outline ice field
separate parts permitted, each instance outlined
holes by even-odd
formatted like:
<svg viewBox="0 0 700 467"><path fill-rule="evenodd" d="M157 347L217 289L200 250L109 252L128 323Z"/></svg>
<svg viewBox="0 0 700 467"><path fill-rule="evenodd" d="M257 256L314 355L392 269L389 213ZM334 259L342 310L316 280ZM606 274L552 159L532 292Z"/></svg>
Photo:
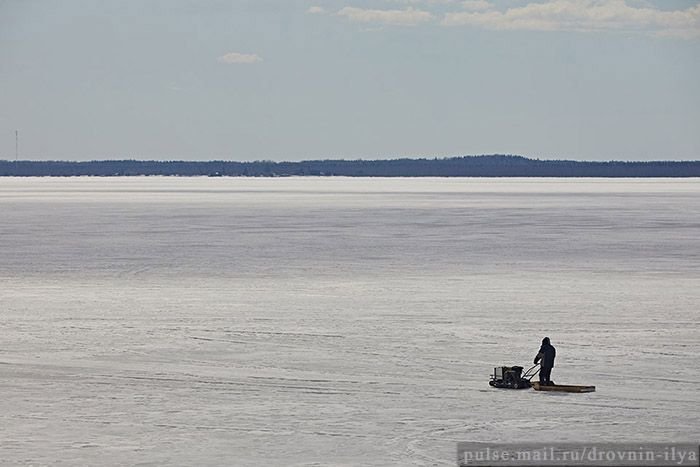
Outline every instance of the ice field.
<svg viewBox="0 0 700 467"><path fill-rule="evenodd" d="M696 442L700 437L700 187L699 179L510 179L178 178L138 177L130 178L0 178L0 465L288 465L455 465L457 441L619 441ZM487 378L495 365L529 365L545 335L558 350L552 380L564 384L594 384L598 391L588 394L558 394L490 389Z"/></svg>

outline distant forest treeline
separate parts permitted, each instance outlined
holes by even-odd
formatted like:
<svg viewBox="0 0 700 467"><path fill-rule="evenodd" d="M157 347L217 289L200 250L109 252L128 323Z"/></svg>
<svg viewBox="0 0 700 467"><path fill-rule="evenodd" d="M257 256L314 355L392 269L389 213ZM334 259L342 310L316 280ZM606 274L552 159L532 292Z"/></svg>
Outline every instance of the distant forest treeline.
<svg viewBox="0 0 700 467"><path fill-rule="evenodd" d="M604 177L700 177L700 161L602 162L591 162L560 160L541 160L509 155L489 155L426 159L360 160L325 160L290 162L258 161L250 162L220 161L164 161L108 160L79 162L69 161L0 161L0 176L137 176L141 175L182 176L340 176L363 177Z"/></svg>

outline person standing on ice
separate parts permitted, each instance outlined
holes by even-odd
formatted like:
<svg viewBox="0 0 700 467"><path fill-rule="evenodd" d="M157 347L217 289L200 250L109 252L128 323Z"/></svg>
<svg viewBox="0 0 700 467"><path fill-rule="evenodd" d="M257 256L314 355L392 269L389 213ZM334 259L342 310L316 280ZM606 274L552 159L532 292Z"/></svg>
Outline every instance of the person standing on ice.
<svg viewBox="0 0 700 467"><path fill-rule="evenodd" d="M554 362L556 355L556 349L551 345L549 337L545 337L542 341L542 344L534 360L534 364L537 364L541 359L541 365L539 377L541 385L551 385L555 384L550 380L551 371L554 366Z"/></svg>

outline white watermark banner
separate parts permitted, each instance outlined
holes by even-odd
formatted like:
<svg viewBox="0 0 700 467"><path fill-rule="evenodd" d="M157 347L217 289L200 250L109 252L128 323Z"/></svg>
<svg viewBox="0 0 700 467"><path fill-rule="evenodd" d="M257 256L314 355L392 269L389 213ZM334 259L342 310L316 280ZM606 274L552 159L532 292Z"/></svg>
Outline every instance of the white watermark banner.
<svg viewBox="0 0 700 467"><path fill-rule="evenodd" d="M457 462L459 467L474 466L482 467L489 466L497 467L504 466L514 467L523 466L548 466L552 467L587 466L633 467L650 466L689 466L700 467L700 448L699 444L679 443L568 443L561 444L545 443L517 443L511 444L459 442L457 449Z"/></svg>

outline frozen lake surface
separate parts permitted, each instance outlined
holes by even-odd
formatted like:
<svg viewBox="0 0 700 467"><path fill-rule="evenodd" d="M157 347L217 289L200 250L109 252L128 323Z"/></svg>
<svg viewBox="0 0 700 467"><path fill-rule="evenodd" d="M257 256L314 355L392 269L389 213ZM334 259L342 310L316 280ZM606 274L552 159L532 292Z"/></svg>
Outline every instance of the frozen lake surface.
<svg viewBox="0 0 700 467"><path fill-rule="evenodd" d="M698 179L674 180L528 179L140 178L0 179L0 462L9 465L454 465L457 441L698 441L700 435L700 186ZM492 367L503 364L529 366L543 336L550 336L559 356L551 378L560 383L597 385L596 393L567 395L491 389L487 383Z"/></svg>

